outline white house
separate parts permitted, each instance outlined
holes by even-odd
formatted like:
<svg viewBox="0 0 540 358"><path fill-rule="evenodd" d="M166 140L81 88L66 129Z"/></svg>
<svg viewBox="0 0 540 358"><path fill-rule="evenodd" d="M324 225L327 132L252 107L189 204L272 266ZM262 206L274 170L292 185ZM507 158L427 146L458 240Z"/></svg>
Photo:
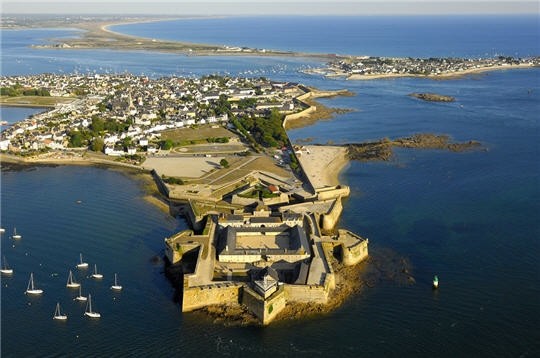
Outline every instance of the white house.
<svg viewBox="0 0 540 358"><path fill-rule="evenodd" d="M6 139L7 140L1 140L0 143L0 149L1 151L5 151L8 150L9 147L11 143L10 140Z"/></svg>
<svg viewBox="0 0 540 358"><path fill-rule="evenodd" d="M149 142L148 143L148 139L144 138L141 138L139 141L139 145L142 146L148 146Z"/></svg>

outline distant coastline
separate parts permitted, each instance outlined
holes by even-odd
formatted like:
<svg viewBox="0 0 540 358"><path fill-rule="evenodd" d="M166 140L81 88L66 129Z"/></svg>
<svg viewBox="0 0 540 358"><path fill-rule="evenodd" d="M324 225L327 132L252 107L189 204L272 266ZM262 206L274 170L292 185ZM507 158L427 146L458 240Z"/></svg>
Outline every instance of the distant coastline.
<svg viewBox="0 0 540 358"><path fill-rule="evenodd" d="M48 23L43 25L51 28L60 27L68 27L84 31L80 37L64 39L51 39L52 44L33 45L34 48L77 49L96 49L100 48L113 50L150 51L169 53L179 53L192 56L264 56L317 58L322 60L335 59L337 55L331 54L307 53L291 51L271 50L255 48L208 44L185 41L175 41L129 35L109 29L111 26L190 19L194 17L175 18L149 18L123 19L111 21L105 21L98 19L94 21L63 23ZM201 18L222 18L213 16ZM18 28L34 28L34 26L21 27Z"/></svg>

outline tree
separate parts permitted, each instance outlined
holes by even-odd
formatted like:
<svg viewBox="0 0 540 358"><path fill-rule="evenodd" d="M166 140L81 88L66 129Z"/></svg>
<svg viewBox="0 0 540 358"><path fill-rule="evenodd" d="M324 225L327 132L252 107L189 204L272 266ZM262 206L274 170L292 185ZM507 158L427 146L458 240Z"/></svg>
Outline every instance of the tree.
<svg viewBox="0 0 540 358"><path fill-rule="evenodd" d="M128 136L122 140L122 145L125 151L126 150L132 146L132 138Z"/></svg>
<svg viewBox="0 0 540 358"><path fill-rule="evenodd" d="M103 132L105 128L105 125L104 120L97 116L92 116L92 121L90 125L90 129L96 134Z"/></svg>
<svg viewBox="0 0 540 358"><path fill-rule="evenodd" d="M220 165L224 168L228 168L229 166L229 165L228 161L224 158L220 160Z"/></svg>
<svg viewBox="0 0 540 358"><path fill-rule="evenodd" d="M102 138L98 137L94 139L92 143L92 150L96 152L102 152L104 148L104 141Z"/></svg>
<svg viewBox="0 0 540 358"><path fill-rule="evenodd" d="M83 138L82 134L78 131L74 130L69 133L69 146L72 147L76 148L84 146L83 145Z"/></svg>
<svg viewBox="0 0 540 358"><path fill-rule="evenodd" d="M169 150L173 148L174 144L174 142L170 139L168 139L161 142L161 149L165 150Z"/></svg>

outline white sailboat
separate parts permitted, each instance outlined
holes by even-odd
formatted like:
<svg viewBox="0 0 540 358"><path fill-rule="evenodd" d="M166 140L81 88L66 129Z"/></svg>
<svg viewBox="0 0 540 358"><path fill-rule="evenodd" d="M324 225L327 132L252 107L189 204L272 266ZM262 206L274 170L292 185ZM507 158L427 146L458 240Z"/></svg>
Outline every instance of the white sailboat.
<svg viewBox="0 0 540 358"><path fill-rule="evenodd" d="M12 237L14 239L21 239L22 237L19 233L18 235L15 227L14 230Z"/></svg>
<svg viewBox="0 0 540 358"><path fill-rule="evenodd" d="M94 278L99 279L103 278L103 275L97 272L97 266L95 263L94 268L94 272L91 276Z"/></svg>
<svg viewBox="0 0 540 358"><path fill-rule="evenodd" d="M98 318L101 316L100 313L92 311L92 307L91 296L89 293L88 298L88 300L86 310L84 314L92 318Z"/></svg>
<svg viewBox="0 0 540 358"><path fill-rule="evenodd" d="M12 269L9 267L6 259L5 256L3 258L2 267L0 270L1 273L4 274L8 275L13 274L13 269Z"/></svg>
<svg viewBox="0 0 540 358"><path fill-rule="evenodd" d="M67 319L67 315L61 313L60 307L59 303L57 303L55 311L53 318L53 319L58 320L65 320Z"/></svg>
<svg viewBox="0 0 540 358"><path fill-rule="evenodd" d="M66 287L71 288L75 288L80 287L80 283L75 282L73 278L73 275L71 270L69 270L69 273L67 282Z"/></svg>
<svg viewBox="0 0 540 358"><path fill-rule="evenodd" d="M111 286L111 289L116 290L122 290L122 286L120 285L118 285L117 278L117 274L115 273L114 285Z"/></svg>
<svg viewBox="0 0 540 358"><path fill-rule="evenodd" d="M80 261L78 265L77 263L77 268L82 269L82 268L86 268L88 267L88 263L84 262L83 261L82 257L82 253L80 253Z"/></svg>
<svg viewBox="0 0 540 358"><path fill-rule="evenodd" d="M33 274L33 273L30 274L30 279L27 288L28 289L24 292L27 294L39 294L43 293L43 290L39 289L36 289L34 285Z"/></svg>
<svg viewBox="0 0 540 358"><path fill-rule="evenodd" d="M75 300L82 301L87 301L87 297L82 295L82 290L80 284L79 287L79 294L76 298L75 296Z"/></svg>

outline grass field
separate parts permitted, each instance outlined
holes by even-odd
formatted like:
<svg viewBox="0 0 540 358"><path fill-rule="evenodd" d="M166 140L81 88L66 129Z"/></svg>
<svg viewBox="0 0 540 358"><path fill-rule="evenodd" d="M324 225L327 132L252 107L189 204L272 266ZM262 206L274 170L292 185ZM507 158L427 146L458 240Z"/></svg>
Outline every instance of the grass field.
<svg viewBox="0 0 540 358"><path fill-rule="evenodd" d="M0 96L0 105L14 106L31 107L53 107L60 103L70 103L77 99L72 97L64 97L42 96L20 96L14 97L4 96Z"/></svg>
<svg viewBox="0 0 540 358"><path fill-rule="evenodd" d="M208 138L219 138L223 137L232 138L237 138L237 135L228 130L221 126L214 126L207 125L203 126L199 126L194 128L183 128L165 131L162 134L161 138L165 140L170 139L176 142L185 141L197 141L204 140Z"/></svg>

